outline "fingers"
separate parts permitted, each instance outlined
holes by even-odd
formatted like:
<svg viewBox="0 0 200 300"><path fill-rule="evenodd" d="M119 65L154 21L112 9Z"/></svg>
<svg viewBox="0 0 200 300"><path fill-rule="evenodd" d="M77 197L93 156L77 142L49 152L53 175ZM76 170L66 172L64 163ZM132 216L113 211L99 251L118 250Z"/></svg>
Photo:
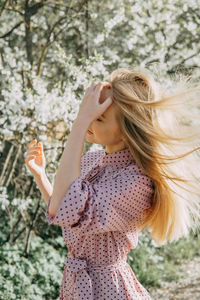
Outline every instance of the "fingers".
<svg viewBox="0 0 200 300"><path fill-rule="evenodd" d="M90 86L86 88L86 91L91 90L93 90L98 83L99 82L93 82Z"/></svg>
<svg viewBox="0 0 200 300"><path fill-rule="evenodd" d="M33 145L37 143L37 140L35 139L28 144L28 149L32 147Z"/></svg>
<svg viewBox="0 0 200 300"><path fill-rule="evenodd" d="M42 142L38 142L38 144L36 139L32 141L28 144L28 149L34 149L32 148L36 149L34 148L41 149L43 146ZM36 145L38 146L33 146Z"/></svg>
<svg viewBox="0 0 200 300"><path fill-rule="evenodd" d="M104 87L111 87L111 84L108 82L105 81L101 82L95 82L94 85L95 89L97 87L103 86Z"/></svg>
<svg viewBox="0 0 200 300"><path fill-rule="evenodd" d="M110 84L107 82L96 82L91 85L91 90L95 95L97 92L97 96L100 96L101 92L102 91L104 87L110 87Z"/></svg>
<svg viewBox="0 0 200 300"><path fill-rule="evenodd" d="M95 95L96 93L98 98L99 98L101 93L103 89L103 88L107 87L110 88L111 86L112 85L108 82L99 82L95 87L93 91L94 91Z"/></svg>
<svg viewBox="0 0 200 300"><path fill-rule="evenodd" d="M94 82L89 86L91 87L89 87L85 90L90 90L88 89L94 90L99 87L103 85L105 87L106 87L110 88L111 86L111 84L110 83L106 81L101 81L103 82L99 81L101 82Z"/></svg>
<svg viewBox="0 0 200 300"><path fill-rule="evenodd" d="M30 142L32 143L29 143L28 148L28 150L26 156L35 155L37 156L41 155L43 150L43 146L41 142L40 143L39 141L37 145L37 140L36 139Z"/></svg>
<svg viewBox="0 0 200 300"><path fill-rule="evenodd" d="M106 81L102 82L103 86L106 87L110 88L111 87L111 83Z"/></svg>
<svg viewBox="0 0 200 300"><path fill-rule="evenodd" d="M39 154L38 151L35 151L27 153L25 161L26 164L29 165L29 161L30 161L34 159L34 160L39 156L41 156L40 152Z"/></svg>
<svg viewBox="0 0 200 300"><path fill-rule="evenodd" d="M35 155L31 154L32 155L27 154L26 157L25 162L28 166L30 160L31 160L35 159Z"/></svg>
<svg viewBox="0 0 200 300"><path fill-rule="evenodd" d="M29 162L34 159L37 159L35 158L42 155L42 153L43 147L42 142L38 142L38 144L36 139L35 139L29 143L28 148L28 152L27 150L25 162L29 167Z"/></svg>
<svg viewBox="0 0 200 300"><path fill-rule="evenodd" d="M36 157L32 156L30 156L25 159L25 163L29 166L29 162Z"/></svg>
<svg viewBox="0 0 200 300"><path fill-rule="evenodd" d="M36 147L32 147L28 149L28 153L30 153L30 151L37 150L39 150L35 152L40 152L41 148L42 147L34 146Z"/></svg>
<svg viewBox="0 0 200 300"><path fill-rule="evenodd" d="M95 82L93 83L92 83L89 89L93 92L95 91L97 85L98 87L99 83L100 82Z"/></svg>
<svg viewBox="0 0 200 300"><path fill-rule="evenodd" d="M31 156L27 157L25 161L26 163L35 158L35 156Z"/></svg>
<svg viewBox="0 0 200 300"><path fill-rule="evenodd" d="M104 85L100 84L98 84L96 89L95 90L95 94L97 94L97 101L99 101L99 98L102 91L104 87Z"/></svg>
<svg viewBox="0 0 200 300"><path fill-rule="evenodd" d="M27 155L34 154L38 155L36 154L38 154L39 156L40 152L41 151L30 151L32 152L28 152Z"/></svg>
<svg viewBox="0 0 200 300"><path fill-rule="evenodd" d="M35 156L31 155L33 156L27 156L25 160L26 165L30 160L35 159Z"/></svg>

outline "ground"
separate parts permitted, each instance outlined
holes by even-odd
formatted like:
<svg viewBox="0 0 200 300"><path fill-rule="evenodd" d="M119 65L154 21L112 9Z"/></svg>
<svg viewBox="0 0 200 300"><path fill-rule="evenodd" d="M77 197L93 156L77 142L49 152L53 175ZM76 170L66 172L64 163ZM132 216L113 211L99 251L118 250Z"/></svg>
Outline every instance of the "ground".
<svg viewBox="0 0 200 300"><path fill-rule="evenodd" d="M150 294L153 300L200 300L200 256L196 257L192 260L188 261L183 261L183 263L181 266L181 271L179 280L170 282L161 282L161 284L162 288L155 288L149 289Z"/></svg>

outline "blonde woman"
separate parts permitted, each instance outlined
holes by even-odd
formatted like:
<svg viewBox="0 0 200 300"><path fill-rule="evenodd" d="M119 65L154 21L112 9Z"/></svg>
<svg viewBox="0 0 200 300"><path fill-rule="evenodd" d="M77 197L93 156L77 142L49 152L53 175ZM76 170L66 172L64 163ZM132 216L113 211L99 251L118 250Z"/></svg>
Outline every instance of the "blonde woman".
<svg viewBox="0 0 200 300"><path fill-rule="evenodd" d="M41 143L36 144L36 139L30 143L26 159L26 163L33 174L47 205L46 216L48 223L61 226L64 240L68 248L68 252L60 292L60 299L65 300L103 300L107 299L124 300L151 300L150 294L140 283L126 260L128 251L137 247L139 233L146 228L150 230L151 236L157 243L162 244L188 234L190 229L195 229L199 219L199 156L194 157L199 147L194 147L198 134L194 127L185 126L179 119L182 111L186 121L189 110L183 111L185 106L200 89L188 89L182 86L178 94L167 97L162 91L150 72L145 68L134 68L128 67L118 69L112 72L106 82L94 83L87 89L80 107L78 115L74 122L58 167L53 188L48 180L46 175L43 148ZM90 151L82 155L85 139L90 143L104 145L105 149Z"/></svg>

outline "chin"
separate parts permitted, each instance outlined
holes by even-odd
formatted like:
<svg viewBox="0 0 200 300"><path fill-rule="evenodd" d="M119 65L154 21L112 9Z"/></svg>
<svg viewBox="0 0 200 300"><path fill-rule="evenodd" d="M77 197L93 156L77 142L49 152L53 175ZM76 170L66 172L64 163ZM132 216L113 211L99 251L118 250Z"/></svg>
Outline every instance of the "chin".
<svg viewBox="0 0 200 300"><path fill-rule="evenodd" d="M86 137L86 141L89 142L94 143L90 140L94 140L92 139L89 137L90 138Z"/></svg>

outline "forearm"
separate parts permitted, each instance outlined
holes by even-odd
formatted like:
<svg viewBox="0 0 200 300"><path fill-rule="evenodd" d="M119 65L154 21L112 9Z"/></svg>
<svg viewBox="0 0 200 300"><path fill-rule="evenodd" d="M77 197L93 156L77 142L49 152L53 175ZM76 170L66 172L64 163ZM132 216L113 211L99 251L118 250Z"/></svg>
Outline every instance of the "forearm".
<svg viewBox="0 0 200 300"><path fill-rule="evenodd" d="M35 181L47 205L48 205L48 201L49 199L52 194L53 190L53 186L52 185L49 181L45 173L41 178L35 177L34 178Z"/></svg>
<svg viewBox="0 0 200 300"><path fill-rule="evenodd" d="M81 159L84 145L85 135L87 134L87 130L89 126L87 120L82 120L77 118L72 125L72 129L67 140L64 151L61 158L59 166L56 173L51 201L49 208L49 213L52 217L55 216L64 196L70 187L73 182L80 176L81 172Z"/></svg>

